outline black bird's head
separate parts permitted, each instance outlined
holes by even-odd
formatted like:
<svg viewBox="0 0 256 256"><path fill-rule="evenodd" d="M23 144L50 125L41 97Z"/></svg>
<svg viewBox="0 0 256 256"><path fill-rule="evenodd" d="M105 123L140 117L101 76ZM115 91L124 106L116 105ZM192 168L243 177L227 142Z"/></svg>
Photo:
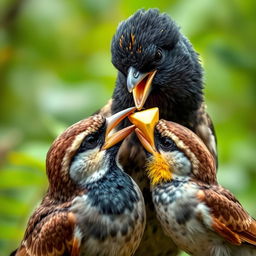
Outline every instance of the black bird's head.
<svg viewBox="0 0 256 256"><path fill-rule="evenodd" d="M158 106L160 110L160 117L168 120L175 119L172 115L193 110L197 110L202 101L202 69L198 59L198 55L193 49L189 41L180 32L178 27L172 19L165 13L161 13L156 9L146 10L140 10L119 25L112 41L112 63L119 70L117 83L113 98L113 112L117 112L122 108L134 106L133 99L138 110L139 109Z"/></svg>

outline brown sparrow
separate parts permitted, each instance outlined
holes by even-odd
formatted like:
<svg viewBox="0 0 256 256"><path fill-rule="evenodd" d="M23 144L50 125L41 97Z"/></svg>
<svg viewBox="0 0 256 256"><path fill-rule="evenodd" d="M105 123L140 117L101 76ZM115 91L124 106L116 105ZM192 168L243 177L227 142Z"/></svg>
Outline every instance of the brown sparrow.
<svg viewBox="0 0 256 256"><path fill-rule="evenodd" d="M24 237L18 249L11 255L22 256L58 256L62 255L81 256L91 256L95 255L108 256L126 256L133 255L139 245L145 227L145 209L143 197L139 188L129 175L123 171L116 160L116 156L120 143L116 144L134 130L134 126L128 127L114 134L110 135L111 130L122 120L135 109L131 107L107 119L99 115L94 115L71 126L54 141L47 155L46 165L49 182L49 188L40 205L30 217Z"/></svg>
<svg viewBox="0 0 256 256"><path fill-rule="evenodd" d="M151 121L150 121L148 110L131 115L130 119L138 128L135 130L142 144L148 152L147 157L146 170L151 183L152 198L158 218L167 235L174 241L179 248L193 256L251 256L256 255L256 221L247 213L239 202L232 193L218 184L216 177L216 168L214 158L200 138L190 130L176 123L160 120L156 126L158 115L156 110L151 111Z"/></svg>

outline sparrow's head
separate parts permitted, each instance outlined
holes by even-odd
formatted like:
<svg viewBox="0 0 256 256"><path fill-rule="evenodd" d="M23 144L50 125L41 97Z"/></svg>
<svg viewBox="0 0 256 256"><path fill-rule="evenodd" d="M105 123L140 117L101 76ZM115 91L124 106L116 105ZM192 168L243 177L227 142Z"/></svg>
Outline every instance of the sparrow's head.
<svg viewBox="0 0 256 256"><path fill-rule="evenodd" d="M174 104L181 103L190 106L190 109L197 108L202 99L202 70L197 55L189 42L180 32L178 27L172 19L165 13L161 13L156 9L146 10L140 10L119 25L112 41L112 64L120 71L119 76L127 85L121 84L122 88L116 88L118 94L123 94L132 101L132 97L129 92L133 94L134 101L137 109L141 110L145 102L145 107L161 106L161 104L165 99Z"/></svg>
<svg viewBox="0 0 256 256"><path fill-rule="evenodd" d="M211 184L216 182L216 168L214 158L200 138L190 130L185 127L173 122L166 121L162 119L157 123L154 130L150 131L150 127L154 128L154 124L149 127L143 120L143 117L134 121L134 116L139 115L136 113L131 116L130 120L137 126L136 131L138 137L145 148L148 152L147 169L149 177L153 185L156 185L163 182L167 182L172 180L174 176L187 176L205 183ZM142 111L147 112L148 110Z"/></svg>
<svg viewBox="0 0 256 256"><path fill-rule="evenodd" d="M108 118L105 118L100 115L94 115L73 125L63 132L53 143L49 151L48 151L46 163L49 182L49 193L59 199L69 197L89 183L97 180L103 177L109 169L111 164L114 167L116 154L120 145L120 141L130 134L134 130L135 126L130 126L119 131L113 134L111 132L115 126L127 116L135 110L135 108L128 108Z"/></svg>

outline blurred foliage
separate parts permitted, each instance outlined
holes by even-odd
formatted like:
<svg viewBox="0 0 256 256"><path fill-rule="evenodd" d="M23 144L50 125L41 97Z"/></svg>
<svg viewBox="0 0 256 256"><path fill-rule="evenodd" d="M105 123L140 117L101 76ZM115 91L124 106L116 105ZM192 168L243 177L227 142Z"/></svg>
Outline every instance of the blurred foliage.
<svg viewBox="0 0 256 256"><path fill-rule="evenodd" d="M45 172L45 155L53 139L67 126L89 115L105 104L111 96L115 83L116 71L111 63L110 48L111 39L119 22L140 8L158 7L162 11L169 13L177 22L200 54L205 70L205 92L208 110L214 122L218 137L220 165L218 175L220 183L232 191L252 215L256 217L255 197L256 193L256 120L255 116L256 96L256 53L255 16L256 2L252 0L243 1L235 0L179 0L168 1L110 0L45 0L41 1L31 0L0 0L0 118L1 122L0 131L0 255L6 255L17 246L23 235L27 219L48 187Z"/></svg>

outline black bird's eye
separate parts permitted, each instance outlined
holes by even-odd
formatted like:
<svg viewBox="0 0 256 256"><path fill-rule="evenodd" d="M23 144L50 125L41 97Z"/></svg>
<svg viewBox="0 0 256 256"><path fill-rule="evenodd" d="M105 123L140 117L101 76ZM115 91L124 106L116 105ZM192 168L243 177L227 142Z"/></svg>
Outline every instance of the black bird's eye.
<svg viewBox="0 0 256 256"><path fill-rule="evenodd" d="M99 137L99 133L96 133L86 136L81 144L79 150L78 148L78 153L95 148L98 144Z"/></svg>
<svg viewBox="0 0 256 256"><path fill-rule="evenodd" d="M161 145L161 148L165 151L172 151L178 148L176 146L175 144L172 140L167 137L162 137L160 141Z"/></svg>
<svg viewBox="0 0 256 256"><path fill-rule="evenodd" d="M158 48L155 54L154 59L156 62L160 61L162 59L163 53L162 55L162 50Z"/></svg>

